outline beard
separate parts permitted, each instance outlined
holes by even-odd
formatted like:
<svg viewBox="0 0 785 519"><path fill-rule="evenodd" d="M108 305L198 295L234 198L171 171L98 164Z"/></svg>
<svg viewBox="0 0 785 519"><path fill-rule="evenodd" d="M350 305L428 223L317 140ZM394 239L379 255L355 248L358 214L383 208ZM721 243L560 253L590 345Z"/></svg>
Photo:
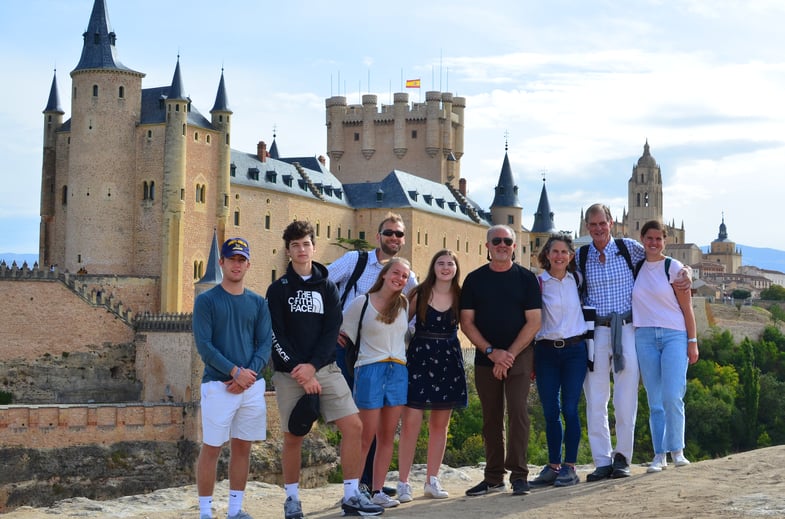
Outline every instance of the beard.
<svg viewBox="0 0 785 519"><path fill-rule="evenodd" d="M382 241L380 244L380 248L384 254L391 257L396 255L401 249L401 245L395 244L391 246Z"/></svg>

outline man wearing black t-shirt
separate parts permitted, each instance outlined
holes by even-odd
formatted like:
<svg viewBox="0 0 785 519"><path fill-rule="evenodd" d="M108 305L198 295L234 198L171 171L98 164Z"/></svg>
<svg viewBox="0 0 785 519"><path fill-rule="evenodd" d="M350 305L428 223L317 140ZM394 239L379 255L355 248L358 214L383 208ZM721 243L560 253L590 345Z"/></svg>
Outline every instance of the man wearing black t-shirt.
<svg viewBox="0 0 785 519"><path fill-rule="evenodd" d="M476 347L475 362L475 381L483 412L483 438L485 447L486 463L483 481L466 491L467 496L476 496L505 490L504 475L509 470L513 495L529 494L527 453L530 423L527 410L527 403L533 367L532 343L541 323L541 296L538 283L533 273L514 262L515 234L509 226L497 225L488 229L486 245L491 262L468 274L463 285L460 303L461 313L461 329ZM509 422L509 432L505 457L504 424L505 400Z"/></svg>

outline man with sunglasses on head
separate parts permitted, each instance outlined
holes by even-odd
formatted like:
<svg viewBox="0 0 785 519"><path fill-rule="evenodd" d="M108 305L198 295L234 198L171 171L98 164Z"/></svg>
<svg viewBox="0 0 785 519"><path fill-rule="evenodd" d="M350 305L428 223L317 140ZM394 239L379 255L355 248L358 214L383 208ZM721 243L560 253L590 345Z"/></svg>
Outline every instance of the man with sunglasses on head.
<svg viewBox="0 0 785 519"><path fill-rule="evenodd" d="M359 277L353 276L361 258L361 251L349 251L328 266L329 279L337 285L342 298L344 311L357 296L366 294L375 282L384 265L392 258L398 255L405 244L405 225L400 214L388 212L379 225L376 237L378 247L372 251L367 252L367 261ZM336 348L336 362L341 369L349 387L353 387L353 377L346 371L344 344L344 336L340 335ZM375 452L375 442L373 442L365 463L365 467L361 479L361 484L370 488L372 481L372 471ZM405 295L418 284L416 276L411 272L403 291ZM384 493L393 496L397 493L397 489L390 487L383 487Z"/></svg>
<svg viewBox="0 0 785 519"><path fill-rule="evenodd" d="M486 245L490 262L468 274L463 284L460 302L462 331L475 346L475 384L481 404L483 419L483 437L486 459L483 481L466 491L467 496L478 496L505 490L504 475L510 470L510 481L514 495L529 494L527 454L530 422L527 407L527 402L533 368L533 340L541 324L541 296L537 279L531 271L514 262L516 245L514 230L505 225L495 225L488 230ZM505 402L509 423L505 457Z"/></svg>

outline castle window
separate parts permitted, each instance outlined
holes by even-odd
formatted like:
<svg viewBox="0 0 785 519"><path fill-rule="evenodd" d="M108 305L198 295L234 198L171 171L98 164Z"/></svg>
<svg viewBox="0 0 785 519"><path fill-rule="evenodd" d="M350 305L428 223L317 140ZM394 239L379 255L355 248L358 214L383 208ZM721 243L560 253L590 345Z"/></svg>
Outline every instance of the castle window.
<svg viewBox="0 0 785 519"><path fill-rule="evenodd" d="M176 104L175 105L175 112L179 112L179 103L178 103Z"/></svg>
<svg viewBox="0 0 785 519"><path fill-rule="evenodd" d="M221 115L219 115L219 122L223 122L223 116Z"/></svg>
<svg viewBox="0 0 785 519"><path fill-rule="evenodd" d="M292 175L283 175L282 178L283 181L286 186L291 187L292 187L293 182L293 178Z"/></svg>
<svg viewBox="0 0 785 519"><path fill-rule="evenodd" d="M96 32L93 36L94 36L94 43L96 44L100 44L100 33Z"/></svg>
<svg viewBox="0 0 785 519"><path fill-rule="evenodd" d="M277 278L277 273L276 269L272 269L271 274L271 282L275 282Z"/></svg>
<svg viewBox="0 0 785 519"><path fill-rule="evenodd" d="M195 132L194 135L194 141L198 142L199 138L199 136L198 132Z"/></svg>
<svg viewBox="0 0 785 519"><path fill-rule="evenodd" d="M363 240L367 239L366 238L366 234L365 231L360 231L358 234L358 239Z"/></svg>
<svg viewBox="0 0 785 519"><path fill-rule="evenodd" d="M240 213L239 209L234 211L234 224L235 226L239 226L240 224Z"/></svg>
<svg viewBox="0 0 785 519"><path fill-rule="evenodd" d="M641 203L641 198L640 193L637 193L636 196L636 207L640 207Z"/></svg>
<svg viewBox="0 0 785 519"><path fill-rule="evenodd" d="M512 215L508 215L507 220L507 224L509 225L513 225L514 223L514 216Z"/></svg>
<svg viewBox="0 0 785 519"><path fill-rule="evenodd" d="M225 194L224 197L224 207L228 207L229 203L229 196Z"/></svg>
<svg viewBox="0 0 785 519"><path fill-rule="evenodd" d="M149 196L149 187L147 182L145 180L143 183L143 200L148 200Z"/></svg>
<svg viewBox="0 0 785 519"><path fill-rule="evenodd" d="M355 132L354 135L354 141L356 142L360 140L360 136L359 132Z"/></svg>
<svg viewBox="0 0 785 519"><path fill-rule="evenodd" d="M342 190L340 189L334 189L334 194L338 199L342 199Z"/></svg>
<svg viewBox="0 0 785 519"><path fill-rule="evenodd" d="M211 137L208 133L208 135L206 135L206 143L209 144L211 143Z"/></svg>
<svg viewBox="0 0 785 519"><path fill-rule="evenodd" d="M447 248L446 237L443 237L443 239L442 248L445 249Z"/></svg>
<svg viewBox="0 0 785 519"><path fill-rule="evenodd" d="M423 195L424 199L425 202L429 205L431 205L433 197L431 196L433 195Z"/></svg>
<svg viewBox="0 0 785 519"><path fill-rule="evenodd" d="M236 177L236 164L232 163L230 165L230 176L232 177Z"/></svg>
<svg viewBox="0 0 785 519"><path fill-rule="evenodd" d="M337 230L337 239L341 239L342 235L341 229L340 225Z"/></svg>
<svg viewBox="0 0 785 519"><path fill-rule="evenodd" d="M644 207L649 207L649 195L650 194L646 193L644 195Z"/></svg>
<svg viewBox="0 0 785 519"><path fill-rule="evenodd" d="M347 239L350 240L351 240L351 229L348 229L347 232Z"/></svg>
<svg viewBox="0 0 785 519"><path fill-rule="evenodd" d="M421 231L418 229L416 237L416 243L419 245L421 242Z"/></svg>
<svg viewBox="0 0 785 519"><path fill-rule="evenodd" d="M227 132L225 140L225 144L228 145L230 144L230 137L228 133Z"/></svg>
<svg viewBox="0 0 785 519"><path fill-rule="evenodd" d="M437 198L436 201L437 204L441 209L442 207L443 209L445 200L442 198Z"/></svg>
<svg viewBox="0 0 785 519"><path fill-rule="evenodd" d="M97 97L98 95L98 85L93 85L93 97Z"/></svg>
<svg viewBox="0 0 785 519"><path fill-rule="evenodd" d="M410 190L408 193L410 198L414 201L417 201L418 197L418 193L417 190Z"/></svg>
<svg viewBox="0 0 785 519"><path fill-rule="evenodd" d="M196 203L200 203L203 204L205 203L206 195L206 186L201 184L197 184L196 186L195 199Z"/></svg>
<svg viewBox="0 0 785 519"><path fill-rule="evenodd" d="M73 87L73 99L76 99L77 97L77 87Z"/></svg>
<svg viewBox="0 0 785 519"><path fill-rule="evenodd" d="M469 251L469 244L468 239L465 243L465 252L468 253Z"/></svg>
<svg viewBox="0 0 785 519"><path fill-rule="evenodd" d="M147 138L148 140L152 138L152 130L148 130L147 133Z"/></svg>
<svg viewBox="0 0 785 519"><path fill-rule="evenodd" d="M411 133L411 138L413 139L417 139L417 130L412 130Z"/></svg>
<svg viewBox="0 0 785 519"><path fill-rule="evenodd" d="M68 190L67 185L63 185L62 190L62 205L67 205L67 198Z"/></svg>
<svg viewBox="0 0 785 519"><path fill-rule="evenodd" d="M149 200L154 200L155 192L155 185L154 181L150 181L149 186Z"/></svg>
<svg viewBox="0 0 785 519"><path fill-rule="evenodd" d="M456 251L459 251L460 249L460 242L459 238L457 239L456 240Z"/></svg>
<svg viewBox="0 0 785 519"><path fill-rule="evenodd" d="M272 170L270 170L266 172L266 180L269 182L273 183L277 183L277 175L276 171Z"/></svg>
<svg viewBox="0 0 785 519"><path fill-rule="evenodd" d="M204 275L204 262L195 260L193 268L194 268L193 272L193 276L194 280L200 280Z"/></svg>
<svg viewBox="0 0 785 519"><path fill-rule="evenodd" d="M264 222L264 227L267 231L268 230L271 228L271 217L269 213L265 215Z"/></svg>
<svg viewBox="0 0 785 519"><path fill-rule="evenodd" d="M185 190L186 189L182 188L180 190L180 201L184 201L185 199Z"/></svg>
<svg viewBox="0 0 785 519"><path fill-rule="evenodd" d="M382 202L384 197L384 193L383 190L379 189L376 193L376 201L378 202Z"/></svg>
<svg viewBox="0 0 785 519"><path fill-rule="evenodd" d="M125 91L124 86L120 86L118 90L118 97L122 99L125 97Z"/></svg>
<svg viewBox="0 0 785 519"><path fill-rule="evenodd" d="M327 230L327 238L330 239L331 237L331 227L328 223Z"/></svg>
<svg viewBox="0 0 785 519"><path fill-rule="evenodd" d="M257 168L249 168L248 171L247 175L249 179L258 181L259 179L259 169Z"/></svg>
<svg viewBox="0 0 785 519"><path fill-rule="evenodd" d="M182 127L182 135L185 136L186 136L186 124L183 124Z"/></svg>
<svg viewBox="0 0 785 519"><path fill-rule="evenodd" d="M425 233L425 244L427 247L428 243L428 233Z"/></svg>

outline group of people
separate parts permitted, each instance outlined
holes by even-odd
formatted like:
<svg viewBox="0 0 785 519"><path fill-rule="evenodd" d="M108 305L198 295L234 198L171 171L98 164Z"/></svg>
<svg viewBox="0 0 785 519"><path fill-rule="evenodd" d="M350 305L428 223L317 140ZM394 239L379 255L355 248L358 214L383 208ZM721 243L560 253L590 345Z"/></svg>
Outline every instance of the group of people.
<svg viewBox="0 0 785 519"><path fill-rule="evenodd" d="M642 245L631 239L611 239L612 219L608 208L597 203L586 211L586 224L593 240L577 257L569 236L552 235L538 256L544 272L538 276L515 262L516 232L506 225L494 225L487 231L487 264L468 274L461 287L458 258L451 250L440 250L433 256L424 279L419 285L408 261L398 256L405 243L405 226L401 216L390 212L379 225L374 251L350 251L327 267L315 261L315 230L307 221L293 221L282 233L289 262L286 274L271 284L264 298L243 287L243 279L250 266L249 244L241 238L228 239L221 248L222 284L198 296L194 306L194 338L205 365L201 393L203 444L196 469L201 519L212 518L212 495L221 445L230 440L228 519L250 518L242 508L251 442L266 439L266 413L262 370L271 358L283 438L284 517L290 519L303 518L299 486L302 441L319 415L340 430L344 496L340 505L344 515L375 515L414 498L409 479L425 410L429 411L427 464L423 495L438 499L449 497L438 478L445 450L451 412L467 406L467 385L458 333L459 327L475 347L475 382L483 416L482 433L486 457L483 480L465 492L470 497L504 490L507 471L513 495L529 494L530 487L577 484L575 465L581 433L578 405L582 389L586 395L588 432L595 468L586 481L629 475L640 374L647 391L655 456L648 471L665 469L667 451L677 466L689 463L684 456L684 396L687 364L697 361L697 339L690 298L689 268L663 255L666 231L658 222L647 222L641 233ZM526 400L534 377L545 414L548 463L534 480L528 481L529 418ZM399 423L398 486L385 486ZM617 446L612 449L608 418L612 372Z"/></svg>

